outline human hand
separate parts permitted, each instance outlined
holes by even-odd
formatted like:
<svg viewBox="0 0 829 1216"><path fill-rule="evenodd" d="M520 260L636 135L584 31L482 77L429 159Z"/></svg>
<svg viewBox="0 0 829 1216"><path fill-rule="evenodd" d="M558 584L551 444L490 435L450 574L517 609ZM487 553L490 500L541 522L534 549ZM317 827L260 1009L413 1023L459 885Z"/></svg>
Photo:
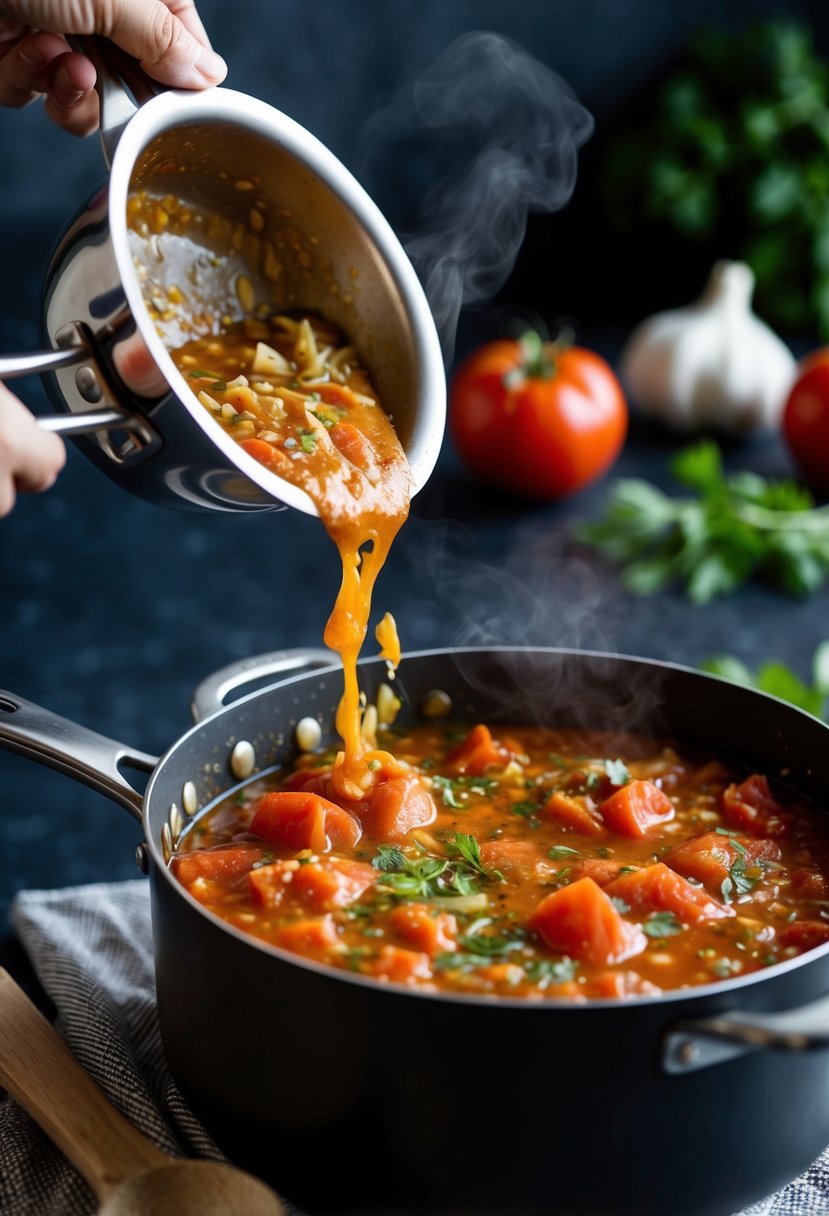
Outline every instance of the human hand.
<svg viewBox="0 0 829 1216"><path fill-rule="evenodd" d="M220 83L227 73L224 61L213 52L193 0L0 0L0 105L21 108L40 95L45 95L45 110L56 124L75 135L87 135L98 126L99 108L94 89L96 74L92 64L84 55L71 51L63 35L104 35L135 58L152 78L171 87L200 89Z"/></svg>
<svg viewBox="0 0 829 1216"><path fill-rule="evenodd" d="M53 484L65 462L65 448L61 439L56 435L39 428L33 415L0 383L0 516L7 515L14 507L17 491L39 491L47 489Z"/></svg>

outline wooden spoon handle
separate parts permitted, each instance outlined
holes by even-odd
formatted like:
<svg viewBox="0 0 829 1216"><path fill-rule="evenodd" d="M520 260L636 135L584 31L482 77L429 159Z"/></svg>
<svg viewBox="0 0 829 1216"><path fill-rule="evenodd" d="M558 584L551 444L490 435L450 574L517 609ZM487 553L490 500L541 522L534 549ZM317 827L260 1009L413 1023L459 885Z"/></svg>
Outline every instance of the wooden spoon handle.
<svg viewBox="0 0 829 1216"><path fill-rule="evenodd" d="M169 1163L171 1158L151 1144L116 1111L70 1053L58 1034L4 969L0 968L0 1084L22 1105L87 1180L102 1202L118 1184L140 1171Z"/></svg>

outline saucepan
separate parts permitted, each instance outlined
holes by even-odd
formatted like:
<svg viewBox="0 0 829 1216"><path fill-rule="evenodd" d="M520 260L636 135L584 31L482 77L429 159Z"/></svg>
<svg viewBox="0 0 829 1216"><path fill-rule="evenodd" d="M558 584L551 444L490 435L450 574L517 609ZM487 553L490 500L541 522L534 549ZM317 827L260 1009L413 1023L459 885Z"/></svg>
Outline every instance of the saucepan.
<svg viewBox="0 0 829 1216"><path fill-rule="evenodd" d="M343 678L327 651L288 651L224 669L200 685L192 702L196 724L159 760L74 725L7 693L0 693L0 745L57 768L107 794L144 824L138 858L150 877L159 1020L168 1063L184 1094L234 1161L262 1175L309 1212L553 1214L614 1216L727 1216L803 1171L829 1141L829 944L758 973L659 996L572 1004L413 991L324 967L246 936L213 916L178 884L167 865L178 838L214 798L239 784L232 772L240 740L253 745L258 773L292 758L297 721L313 714L329 745ZM416 721L423 700L441 688L456 718L646 730L710 749L787 780L798 792L824 803L829 789L829 727L787 703L696 671L626 656L548 649L426 651L405 657L398 676L404 716ZM361 663L361 683L371 698L386 675L385 663ZM132 769L151 774L143 795L125 776ZM275 674L282 679L230 700Z"/></svg>
<svg viewBox="0 0 829 1216"><path fill-rule="evenodd" d="M309 497L256 462L212 421L169 356L163 303L175 289L178 311L240 319L252 304L273 310L296 308L325 315L354 342L408 454L415 492L426 482L439 452L445 419L445 379L439 340L422 287L398 239L366 192L328 149L288 116L245 94L220 87L201 92L162 91L118 50L91 38L78 45L97 65L103 146L109 179L78 212L54 252L45 285L44 326L50 351L0 358L0 378L43 372L52 401L62 413L40 424L74 437L93 462L125 488L149 500L174 507L243 511L274 510L286 505L317 514ZM218 218L214 231L176 240L162 230L165 200L172 198L182 207ZM142 235L128 224L128 199L138 190L158 199L160 223Z"/></svg>

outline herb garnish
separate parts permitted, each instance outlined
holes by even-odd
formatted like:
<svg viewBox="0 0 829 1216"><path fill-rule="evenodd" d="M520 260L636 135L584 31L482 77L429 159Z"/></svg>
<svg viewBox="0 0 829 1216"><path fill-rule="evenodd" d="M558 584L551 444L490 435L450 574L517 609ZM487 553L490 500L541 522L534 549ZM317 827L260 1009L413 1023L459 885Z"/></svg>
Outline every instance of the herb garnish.
<svg viewBox="0 0 829 1216"><path fill-rule="evenodd" d="M667 911L655 912L648 916L641 926L644 933L651 938L662 938L678 934L683 930L674 913Z"/></svg>
<svg viewBox="0 0 829 1216"><path fill-rule="evenodd" d="M560 860L569 857L577 857L581 856L581 852L577 849L562 845L557 845L552 847L548 851L548 857L555 860Z"/></svg>
<svg viewBox="0 0 829 1216"><path fill-rule="evenodd" d="M308 454L312 453L316 450L317 436L316 432L312 430L298 429L298 434L300 438L300 444L303 451Z"/></svg>
<svg viewBox="0 0 829 1216"><path fill-rule="evenodd" d="M619 479L605 517L578 530L579 538L622 566L622 580L631 593L649 595L675 582L682 583L690 599L700 604L731 592L757 574L794 595L814 592L829 574L829 507L816 508L811 494L791 480L774 482L748 472L725 475L719 447L713 442L703 442L679 452L669 466L677 480L697 493L694 498L671 498L651 483L638 479Z"/></svg>
<svg viewBox="0 0 829 1216"><path fill-rule="evenodd" d="M417 858L408 857L398 846L380 845L371 864L384 875L377 883L377 890L388 892L398 898L428 900L432 898L475 895L479 890L479 881L504 881L500 871L485 866L481 858L478 843L474 836L458 832L452 841L447 842L447 850L451 856L442 858L427 854Z"/></svg>
<svg viewBox="0 0 829 1216"><path fill-rule="evenodd" d="M604 770L607 777L611 783L616 786L622 786L628 783L631 779L631 775L625 763L620 759L606 759L604 762Z"/></svg>

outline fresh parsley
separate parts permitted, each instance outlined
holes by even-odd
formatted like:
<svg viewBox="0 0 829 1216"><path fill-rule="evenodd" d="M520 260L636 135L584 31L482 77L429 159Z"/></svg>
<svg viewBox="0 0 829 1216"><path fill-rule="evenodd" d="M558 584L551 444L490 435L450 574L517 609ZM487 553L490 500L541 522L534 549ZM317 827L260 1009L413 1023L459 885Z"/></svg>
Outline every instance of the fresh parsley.
<svg viewBox="0 0 829 1216"><path fill-rule="evenodd" d="M555 860L560 860L571 857L581 857L581 852L577 849L562 845L558 845L551 847L548 851L548 857Z"/></svg>
<svg viewBox="0 0 829 1216"><path fill-rule="evenodd" d="M753 687L796 705L817 717L827 717L826 703L829 698L829 641L825 641L815 651L812 661L812 683L808 684L782 662L775 660L768 661L753 672L740 660L733 656L725 655L714 656L701 664L702 670L743 685Z"/></svg>
<svg viewBox="0 0 829 1216"><path fill-rule="evenodd" d="M634 594L650 595L674 583L682 584L690 599L701 604L732 593L743 583L758 575L791 594L809 594L822 585L829 572L829 506L816 509L812 495L792 481L774 482L748 472L725 475L719 446L708 440L677 453L670 465L676 480L696 493L694 497L671 498L651 483L638 479L619 479L604 518L582 526L576 535L620 566L623 584Z"/></svg>
<svg viewBox="0 0 829 1216"><path fill-rule="evenodd" d="M673 913L668 911L655 912L648 916L641 926L644 933L651 938L663 938L675 935L682 931L682 927Z"/></svg>
<svg viewBox="0 0 829 1216"><path fill-rule="evenodd" d="M408 856L397 846L379 845L371 864L383 874L376 884L378 891L389 893L400 899L425 900L441 897L477 895L480 881L504 881L501 872L483 865L477 840L471 835L457 832L453 841L447 842L448 857L439 857L428 854L413 858Z"/></svg>
<svg viewBox="0 0 829 1216"><path fill-rule="evenodd" d="M631 775L625 763L620 759L606 759L604 762L604 771L609 781L615 786L622 786L631 781Z"/></svg>

